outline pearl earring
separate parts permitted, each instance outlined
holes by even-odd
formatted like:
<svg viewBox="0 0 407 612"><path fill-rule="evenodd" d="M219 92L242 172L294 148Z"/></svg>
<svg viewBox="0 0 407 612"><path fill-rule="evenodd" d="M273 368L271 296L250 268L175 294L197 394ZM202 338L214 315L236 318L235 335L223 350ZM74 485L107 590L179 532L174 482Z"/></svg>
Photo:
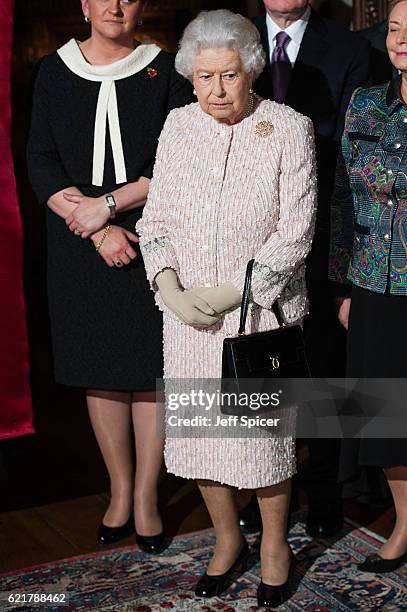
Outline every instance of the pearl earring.
<svg viewBox="0 0 407 612"><path fill-rule="evenodd" d="M249 90L250 95L251 94L253 94L253 90L251 87Z"/></svg>
<svg viewBox="0 0 407 612"><path fill-rule="evenodd" d="M137 22L137 26L141 26L143 23L143 21L141 20Z"/></svg>
<svg viewBox="0 0 407 612"><path fill-rule="evenodd" d="M85 16L84 19L86 23L89 23L91 21L89 17L90 16Z"/></svg>
<svg viewBox="0 0 407 612"><path fill-rule="evenodd" d="M197 93L195 89L193 91L193 95L197 96Z"/></svg>

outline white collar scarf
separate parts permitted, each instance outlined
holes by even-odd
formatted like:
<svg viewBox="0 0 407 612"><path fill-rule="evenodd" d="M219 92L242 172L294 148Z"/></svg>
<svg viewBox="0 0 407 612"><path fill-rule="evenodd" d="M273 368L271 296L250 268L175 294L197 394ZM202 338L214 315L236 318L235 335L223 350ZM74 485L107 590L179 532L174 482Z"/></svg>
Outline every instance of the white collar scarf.
<svg viewBox="0 0 407 612"><path fill-rule="evenodd" d="M88 80L101 82L96 111L94 136L92 184L101 187L103 182L105 159L106 124L108 120L115 169L116 183L118 184L127 182L127 177L121 135L116 93L115 81L132 76L150 64L162 50L154 44L141 44L136 49L123 59L108 65L92 65L87 62L82 54L76 41L72 39L58 50L58 54L67 67L74 73L80 77Z"/></svg>

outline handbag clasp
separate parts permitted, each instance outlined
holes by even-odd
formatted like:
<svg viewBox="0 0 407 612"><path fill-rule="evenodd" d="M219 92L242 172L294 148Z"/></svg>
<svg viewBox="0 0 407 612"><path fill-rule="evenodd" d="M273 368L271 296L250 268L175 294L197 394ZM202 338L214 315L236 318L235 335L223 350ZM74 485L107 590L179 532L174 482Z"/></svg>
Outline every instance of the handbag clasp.
<svg viewBox="0 0 407 612"><path fill-rule="evenodd" d="M271 361L273 371L274 370L279 369L280 367L279 355L275 356L270 355L269 358Z"/></svg>

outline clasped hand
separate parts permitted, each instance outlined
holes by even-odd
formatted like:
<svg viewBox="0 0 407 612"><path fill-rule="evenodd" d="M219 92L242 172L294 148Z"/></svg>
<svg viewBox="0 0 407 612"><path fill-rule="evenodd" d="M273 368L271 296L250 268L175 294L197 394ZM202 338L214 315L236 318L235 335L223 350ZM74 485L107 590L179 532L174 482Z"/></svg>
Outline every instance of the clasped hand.
<svg viewBox="0 0 407 612"><path fill-rule="evenodd" d="M210 305L215 312L219 315L223 315L228 311L232 309L241 303L241 296L239 291L229 282L227 282L215 287L199 287L191 289L186 292L191 295L200 298Z"/></svg>
<svg viewBox="0 0 407 612"><path fill-rule="evenodd" d="M121 267L130 264L132 260L136 259L137 254L131 244L139 242L138 236L126 229L118 226L112 225L109 230L102 245L99 249L99 254L104 260L109 267ZM99 243L104 233L104 229L92 235L91 239L95 246Z"/></svg>
<svg viewBox="0 0 407 612"><path fill-rule="evenodd" d="M66 200L73 204L76 204L76 208L66 217L65 221L70 230L81 236L84 239L88 238L94 233L101 229L106 223L110 216L104 197L94 198L81 195L66 193L62 193Z"/></svg>
<svg viewBox="0 0 407 612"><path fill-rule="evenodd" d="M187 290L183 290L180 286L178 281L178 277L174 270L170 269L166 269L156 276L155 280L160 292L163 301L167 307L175 313L180 320L189 325L197 327L209 327L218 321L224 313L230 310L239 304L241 300L240 292L229 282L223 284L217 287L199 287Z"/></svg>
<svg viewBox="0 0 407 612"><path fill-rule="evenodd" d="M171 269L165 269L156 276L155 281L159 290L161 298L165 305L176 315L179 320L188 325L199 328L207 328L217 323L220 317L208 303L191 292L185 290L180 286L176 272Z"/></svg>

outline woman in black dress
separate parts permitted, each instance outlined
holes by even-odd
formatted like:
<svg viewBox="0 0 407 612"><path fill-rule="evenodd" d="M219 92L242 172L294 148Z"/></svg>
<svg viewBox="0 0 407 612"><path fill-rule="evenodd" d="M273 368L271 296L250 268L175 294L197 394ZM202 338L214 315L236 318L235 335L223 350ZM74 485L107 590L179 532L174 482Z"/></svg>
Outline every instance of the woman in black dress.
<svg viewBox="0 0 407 612"><path fill-rule="evenodd" d="M134 531L132 506L138 540L144 549L154 552L163 547L162 523L157 506L157 482L162 462L163 440L156 432L155 378L162 376L162 316L154 304L134 229L147 196L159 134L170 110L190 102L190 85L173 69L173 57L152 44L137 44L134 40L134 29L141 21L147 0L81 0L85 19L90 22L91 37L81 43L73 39L56 52L43 59L36 79L28 151L28 166L30 179L39 201L47 204L48 292L56 381L63 384L85 388L91 421L111 479L111 501L99 529L99 543L110 543ZM135 481L133 475L131 422L134 428L137 465Z"/></svg>
<svg viewBox="0 0 407 612"><path fill-rule="evenodd" d="M350 378L373 379L407 379L406 345L407 341L407 247L406 238L407 152L407 1L394 0L390 4L387 48L392 63L402 76L384 85L355 90L347 112L341 155L337 176L332 222L331 277L339 294L339 320L349 332L347 374ZM371 381L365 383L361 380L352 399L359 413L355 409L354 416L364 416L368 425L374 424L377 432L383 421L371 418L377 406L388 419L397 415L401 428L391 432L395 437L350 439L343 440L339 475L343 481L354 476L358 466L380 467L384 470L394 501L397 520L391 536L376 555L369 557L357 567L363 571L376 572L394 571L407 561L407 439L402 437L404 424L400 412L405 412L404 382ZM387 390L384 398L375 397L375 389Z"/></svg>

